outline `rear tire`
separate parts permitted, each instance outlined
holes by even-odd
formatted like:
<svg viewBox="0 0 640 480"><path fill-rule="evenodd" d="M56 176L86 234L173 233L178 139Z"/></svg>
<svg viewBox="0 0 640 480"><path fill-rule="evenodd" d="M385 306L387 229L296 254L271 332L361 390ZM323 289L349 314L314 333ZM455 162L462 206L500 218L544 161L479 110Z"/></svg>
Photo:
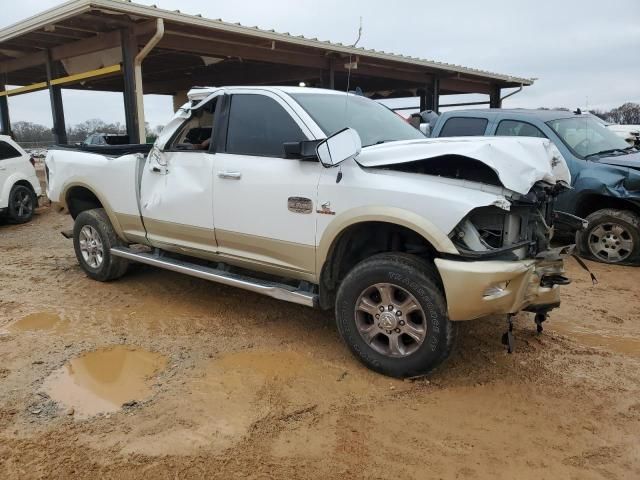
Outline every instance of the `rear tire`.
<svg viewBox="0 0 640 480"><path fill-rule="evenodd" d="M576 243L581 256L604 263L613 264L640 264L640 217L632 211L611 209L601 209L587 216L588 225L587 229L576 234Z"/></svg>
<svg viewBox="0 0 640 480"><path fill-rule="evenodd" d="M37 198L34 192L29 188L23 185L14 185L11 190L9 195L8 212L9 221L19 224L28 222L32 219L35 209L37 206Z"/></svg>
<svg viewBox="0 0 640 480"><path fill-rule="evenodd" d="M445 360L452 349L454 337L452 325L448 318L445 298L440 284L440 280L434 267L415 256L399 253L384 253L372 257L356 265L343 280L338 290L336 304L336 319L338 329L343 339L357 358L368 367L377 372L394 377L410 377L426 374Z"/></svg>
<svg viewBox="0 0 640 480"><path fill-rule="evenodd" d="M119 278L125 274L128 266L128 261L122 258L111 255L110 248L127 245L119 239L104 209L100 208L81 212L75 219L73 234L73 240L75 253L80 265L87 275L92 279L105 282Z"/></svg>

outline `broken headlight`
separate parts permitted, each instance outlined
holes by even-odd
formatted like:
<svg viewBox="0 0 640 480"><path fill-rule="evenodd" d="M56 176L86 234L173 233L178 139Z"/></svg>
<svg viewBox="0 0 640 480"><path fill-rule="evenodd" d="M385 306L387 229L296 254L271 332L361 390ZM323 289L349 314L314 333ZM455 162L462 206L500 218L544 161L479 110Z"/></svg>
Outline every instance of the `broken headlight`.
<svg viewBox="0 0 640 480"><path fill-rule="evenodd" d="M451 233L450 237L461 254L470 257L514 260L535 257L539 251L548 250L553 233L553 202L555 193L543 185L531 190L529 194L512 199L510 209L506 210L497 206L489 206L473 209Z"/></svg>

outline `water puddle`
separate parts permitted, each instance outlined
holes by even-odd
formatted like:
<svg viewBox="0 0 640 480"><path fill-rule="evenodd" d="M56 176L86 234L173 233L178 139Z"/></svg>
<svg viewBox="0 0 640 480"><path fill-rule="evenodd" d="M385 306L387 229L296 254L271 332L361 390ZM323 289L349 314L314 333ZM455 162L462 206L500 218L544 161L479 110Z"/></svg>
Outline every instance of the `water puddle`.
<svg viewBox="0 0 640 480"><path fill-rule="evenodd" d="M629 356L640 358L640 338L625 335L624 332L617 333L601 330L593 330L577 327L579 326L567 326L561 323L554 323L550 328L586 346Z"/></svg>
<svg viewBox="0 0 640 480"><path fill-rule="evenodd" d="M68 329L68 321L62 320L58 314L50 312L39 312L37 313L30 314L10 324L5 328L0 330L0 334L46 331L60 333Z"/></svg>
<svg viewBox="0 0 640 480"><path fill-rule="evenodd" d="M202 447L222 453L244 439L264 418L273 418L280 428L293 429L300 428L302 438L316 437L315 422L333 405L351 396L362 399L378 388L388 392L391 381L370 373L363 368L352 368L324 361L302 352L251 349L223 354L205 364L202 374L191 379L185 384L183 393L189 400L189 409L179 405L172 412L171 420L162 431L134 438L130 435L124 441L123 454L166 455L190 455ZM277 446L282 453L292 448L290 444ZM301 438L300 443L304 445L308 442ZM399 389L403 382L397 382Z"/></svg>
<svg viewBox="0 0 640 480"><path fill-rule="evenodd" d="M162 355L126 345L120 345L90 352L72 360L49 377L45 383L45 389L52 398L65 406L74 410L76 417L85 418L100 413L114 412L120 409L122 404L132 401L143 401L151 395L152 377L166 366L167 359Z"/></svg>

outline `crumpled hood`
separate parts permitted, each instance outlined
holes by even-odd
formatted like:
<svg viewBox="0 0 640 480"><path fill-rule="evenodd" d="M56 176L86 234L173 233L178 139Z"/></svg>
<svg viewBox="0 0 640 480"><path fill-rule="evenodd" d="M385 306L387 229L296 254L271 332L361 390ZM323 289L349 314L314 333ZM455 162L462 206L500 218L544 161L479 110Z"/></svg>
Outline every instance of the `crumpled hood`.
<svg viewBox="0 0 640 480"><path fill-rule="evenodd" d="M633 168L640 171L640 152L623 155L620 155L600 158L594 161L610 165Z"/></svg>
<svg viewBox="0 0 640 480"><path fill-rule="evenodd" d="M440 157L447 155L457 155L467 157L484 163L495 171L504 187L521 194L527 194L536 182L544 181L552 185L560 181L571 184L571 177L565 161L558 149L549 140L523 137L448 137L444 138L390 142L364 148L355 160L363 167L380 167Z"/></svg>

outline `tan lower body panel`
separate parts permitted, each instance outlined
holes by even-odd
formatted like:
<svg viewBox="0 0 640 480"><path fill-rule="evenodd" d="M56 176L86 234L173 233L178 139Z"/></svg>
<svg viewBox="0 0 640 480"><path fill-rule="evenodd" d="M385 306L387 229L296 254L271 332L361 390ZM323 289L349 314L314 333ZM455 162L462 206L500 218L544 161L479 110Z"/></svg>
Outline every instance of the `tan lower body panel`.
<svg viewBox="0 0 640 480"><path fill-rule="evenodd" d="M213 231L209 229L145 218L144 225L148 230L151 245L169 251L213 261L223 262L236 266L275 275L303 280L315 283L317 279L315 273L315 247L261 237L219 230ZM131 226L126 232L126 239L133 242L149 243L142 232L136 231L135 217L127 215L122 224ZM216 238L220 244L219 248L216 242Z"/></svg>
<svg viewBox="0 0 640 480"><path fill-rule="evenodd" d="M516 313L526 307L554 305L560 302L560 288L556 284L552 287L541 287L540 283L543 273L564 273L562 261L548 262L531 260L513 261L476 261L468 262L452 260L436 259L435 261L444 285L450 320L469 320L492 314Z"/></svg>
<svg viewBox="0 0 640 480"><path fill-rule="evenodd" d="M315 275L315 245L306 245L263 237L222 230L216 230L216 236L219 246L219 252L223 255L284 269L288 271L297 272L307 275Z"/></svg>
<svg viewBox="0 0 640 480"><path fill-rule="evenodd" d="M217 247L215 234L213 229L206 228L165 221L149 218L144 218L144 225L147 231L147 235L150 241L154 246L169 245L207 251L216 251Z"/></svg>
<svg viewBox="0 0 640 480"><path fill-rule="evenodd" d="M119 223L126 240L130 242L141 243L146 243L146 233L143 224L139 215L135 215L115 213L115 217Z"/></svg>

